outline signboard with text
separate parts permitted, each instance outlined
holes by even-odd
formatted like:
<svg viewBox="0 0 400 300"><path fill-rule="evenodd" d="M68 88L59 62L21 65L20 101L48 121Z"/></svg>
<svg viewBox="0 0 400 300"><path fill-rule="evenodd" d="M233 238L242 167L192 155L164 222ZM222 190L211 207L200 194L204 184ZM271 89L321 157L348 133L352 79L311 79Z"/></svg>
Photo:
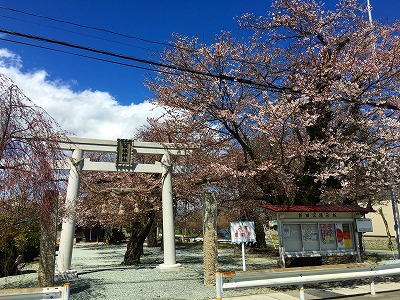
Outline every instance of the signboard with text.
<svg viewBox="0 0 400 300"><path fill-rule="evenodd" d="M256 238L254 226L254 222L252 221L241 221L239 222L232 222L230 223L231 233L231 242L234 243L256 242Z"/></svg>
<svg viewBox="0 0 400 300"><path fill-rule="evenodd" d="M373 232L372 224L372 220L370 219L364 218L366 219L356 219L357 231L358 232Z"/></svg>
<svg viewBox="0 0 400 300"><path fill-rule="evenodd" d="M353 216L357 216L357 213L351 212L287 212L280 214L280 219L302 219L300 220L309 219L351 219L355 217Z"/></svg>

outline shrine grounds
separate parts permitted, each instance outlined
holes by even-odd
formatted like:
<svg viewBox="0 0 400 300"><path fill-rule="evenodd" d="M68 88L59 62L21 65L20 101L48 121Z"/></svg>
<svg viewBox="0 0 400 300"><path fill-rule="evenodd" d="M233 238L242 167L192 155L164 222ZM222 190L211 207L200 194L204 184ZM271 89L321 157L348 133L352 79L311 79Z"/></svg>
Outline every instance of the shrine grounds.
<svg viewBox="0 0 400 300"><path fill-rule="evenodd" d="M68 281L71 285L71 299L124 299L151 300L156 299L169 300L188 300L215 299L215 286L203 286L203 255L201 243L177 245L176 260L183 265L182 271L174 272L162 272L156 268L163 260L163 254L159 248L145 248L141 266L125 266L120 264L126 249L126 245L106 245L102 243L79 243L74 246L72 264L74 269L78 270L78 279ZM229 244L221 244L218 251L219 257L219 267L224 271L242 270L241 249L239 245L234 247ZM22 275L0 278L0 288L37 287L37 264L29 264ZM246 265L248 270L276 268L278 256L272 251L258 252L246 251ZM396 252L384 251L386 240L371 239L366 245L368 252L373 254L367 257L367 261L373 262L379 259L390 259L396 256ZM265 294L273 290L266 288L260 289L224 291L224 297L257 294ZM329 285L351 286L355 282L330 283ZM281 290L294 289L290 287L274 288L273 291ZM383 281L392 280L400 281L398 278L379 279ZM366 282L358 281L358 284L369 284ZM60 281L59 285L65 283Z"/></svg>

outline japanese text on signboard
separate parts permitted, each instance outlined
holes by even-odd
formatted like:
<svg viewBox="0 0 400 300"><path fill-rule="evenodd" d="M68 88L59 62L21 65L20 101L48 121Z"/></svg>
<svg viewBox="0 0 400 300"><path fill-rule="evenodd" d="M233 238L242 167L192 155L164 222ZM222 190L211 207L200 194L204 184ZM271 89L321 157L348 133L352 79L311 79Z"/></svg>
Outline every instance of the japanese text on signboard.
<svg viewBox="0 0 400 300"><path fill-rule="evenodd" d="M255 238L254 222L252 221L243 221L239 222L232 222L230 223L231 231L231 242L234 243L255 242Z"/></svg>

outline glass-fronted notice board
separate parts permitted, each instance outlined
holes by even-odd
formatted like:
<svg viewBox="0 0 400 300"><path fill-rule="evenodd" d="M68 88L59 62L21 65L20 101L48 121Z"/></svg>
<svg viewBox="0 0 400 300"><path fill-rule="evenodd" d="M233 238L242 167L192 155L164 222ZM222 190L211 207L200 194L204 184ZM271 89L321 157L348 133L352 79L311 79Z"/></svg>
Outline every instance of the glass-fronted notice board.
<svg viewBox="0 0 400 300"><path fill-rule="evenodd" d="M339 251L354 250L354 243L353 224L350 222L342 222L340 223L302 223L304 224L286 223L282 223L282 242L286 252L311 251L333 251L337 250Z"/></svg>

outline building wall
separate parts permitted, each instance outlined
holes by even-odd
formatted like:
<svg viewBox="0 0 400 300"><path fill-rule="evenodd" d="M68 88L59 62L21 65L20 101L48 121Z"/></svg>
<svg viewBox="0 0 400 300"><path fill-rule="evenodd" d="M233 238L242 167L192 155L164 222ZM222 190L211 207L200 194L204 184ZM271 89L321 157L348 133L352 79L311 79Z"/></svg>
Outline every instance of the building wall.
<svg viewBox="0 0 400 300"><path fill-rule="evenodd" d="M366 214L365 218L369 218L372 220L373 232L369 232L364 234L366 236L387 236L386 229L382 218L378 211L378 210L381 206L384 214L388 224L389 229L391 236L395 236L394 221L392 206L391 200L383 204L374 206L373 209L377 212ZM398 206L399 208L399 204L397 204Z"/></svg>

